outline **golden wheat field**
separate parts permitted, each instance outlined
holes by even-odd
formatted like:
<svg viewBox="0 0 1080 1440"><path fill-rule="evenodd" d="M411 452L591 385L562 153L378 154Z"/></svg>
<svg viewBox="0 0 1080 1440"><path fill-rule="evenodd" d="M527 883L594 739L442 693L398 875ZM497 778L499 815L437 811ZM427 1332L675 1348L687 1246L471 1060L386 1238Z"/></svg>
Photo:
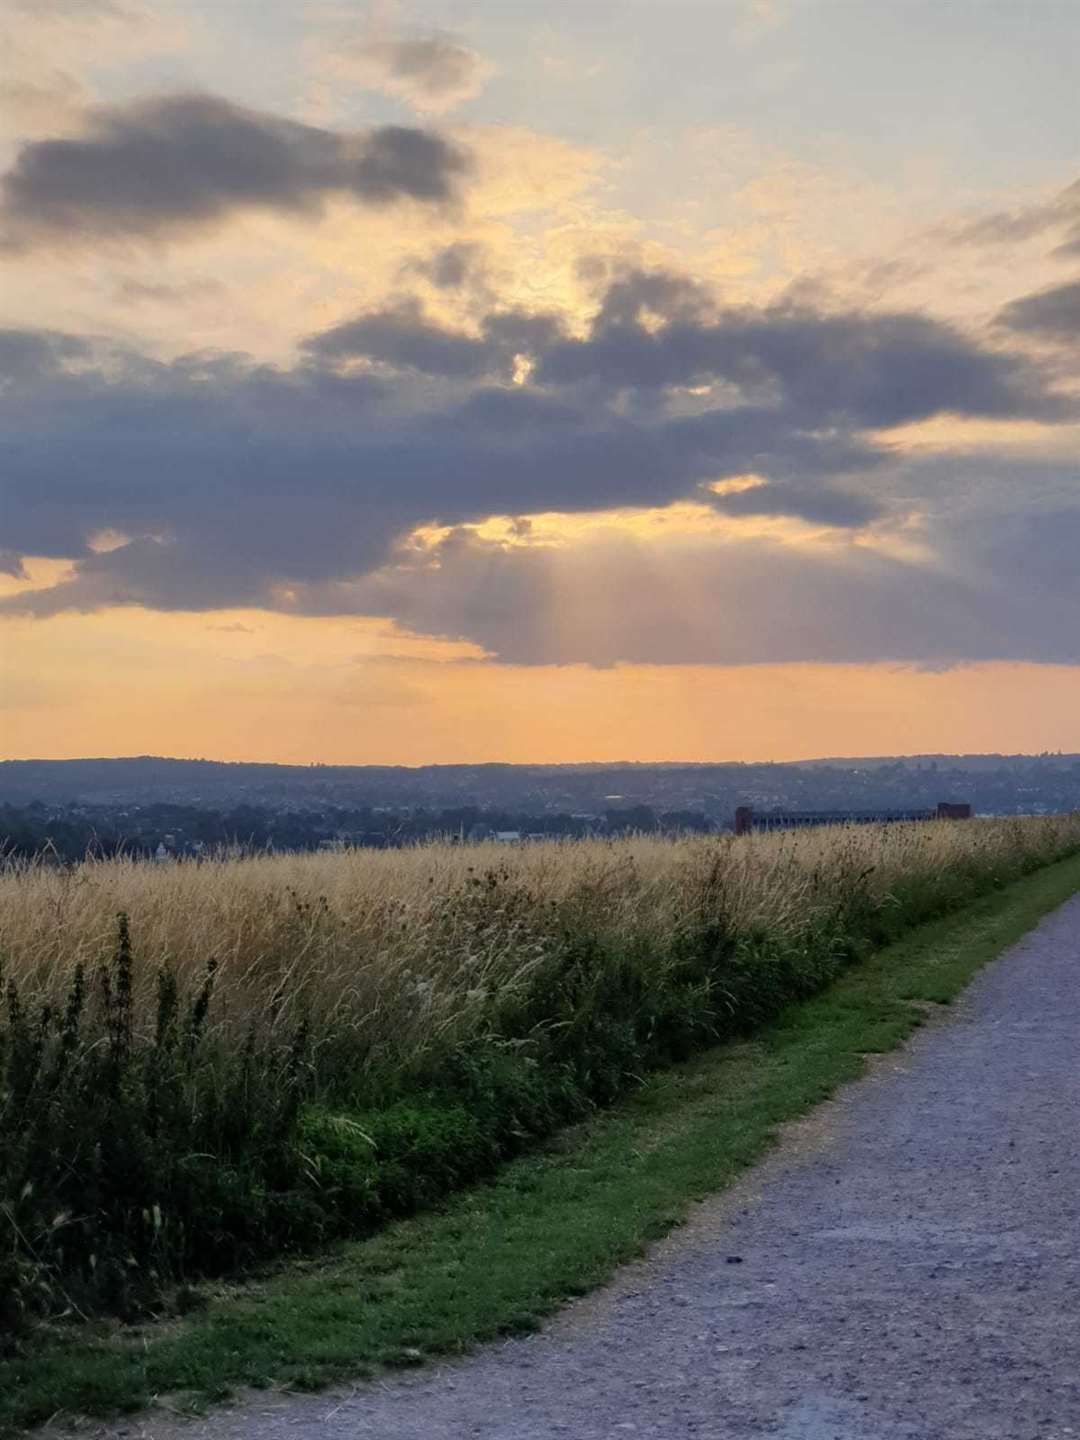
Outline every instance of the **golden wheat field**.
<svg viewBox="0 0 1080 1440"><path fill-rule="evenodd" d="M273 1028L288 1023L298 1003L313 1018L358 1032L371 1054L405 1056L439 1038L467 1034L494 999L524 984L559 935L584 929L615 949L621 943L667 956L673 932L707 910L721 911L732 930L793 934L862 887L874 905L888 908L901 886L909 893L952 872L1009 877L1080 843L1080 815L1046 817L823 828L743 836L473 845L428 844L401 850L230 858L156 865L126 859L86 862L71 868L12 863L0 875L0 955L23 995L60 1001L77 963L96 963L114 942L118 913L127 914L141 975L135 1010L148 1016L150 973L166 966L192 984L212 957L217 963L215 1008L220 1026Z"/></svg>

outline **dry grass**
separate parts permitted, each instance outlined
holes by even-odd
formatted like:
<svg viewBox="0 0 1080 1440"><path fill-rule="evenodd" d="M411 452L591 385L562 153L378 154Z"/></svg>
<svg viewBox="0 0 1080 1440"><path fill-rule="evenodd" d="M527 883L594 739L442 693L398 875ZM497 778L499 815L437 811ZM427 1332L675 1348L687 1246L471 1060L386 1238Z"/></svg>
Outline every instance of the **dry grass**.
<svg viewBox="0 0 1080 1440"><path fill-rule="evenodd" d="M451 1192L565 1123L613 1100L650 1070L766 1024L793 1002L819 991L871 948L1080 847L1080 816L1043 819L834 828L740 837L412 849L155 865L119 859L73 866L8 864L0 880L0 1349L43 1317L96 1311L130 1316L165 1304L172 1285L378 1226Z"/></svg>
<svg viewBox="0 0 1080 1440"><path fill-rule="evenodd" d="M734 932L799 933L860 891L886 913L898 894L936 888L946 874L1012 877L1080 843L1080 815L1056 817L828 828L734 837L536 843L523 846L434 844L401 850L215 859L156 866L130 860L90 861L70 869L15 863L0 874L0 953L25 998L61 1002L76 963L96 964L114 943L117 912L127 913L145 977L163 965L192 987L211 956L217 961L216 1024L236 1030L288 1026L301 1005L319 1032L348 1030L373 1063L406 1061L436 1041L468 1036L493 1003L521 988L560 937L585 930L610 946L652 950L661 965L679 928L706 913L723 913ZM135 1011L149 1023L152 1007L137 993Z"/></svg>

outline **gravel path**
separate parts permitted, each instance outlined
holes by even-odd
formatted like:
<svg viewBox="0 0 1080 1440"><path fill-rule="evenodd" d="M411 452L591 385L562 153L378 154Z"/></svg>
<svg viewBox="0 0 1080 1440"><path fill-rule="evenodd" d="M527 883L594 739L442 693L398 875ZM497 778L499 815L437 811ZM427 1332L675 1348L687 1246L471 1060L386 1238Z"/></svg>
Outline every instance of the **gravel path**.
<svg viewBox="0 0 1080 1440"><path fill-rule="evenodd" d="M993 1440L1054 1440L1080 1432L1080 895L984 972L944 1023L934 1023L795 1131L781 1151L603 1292L571 1308L539 1335L490 1348L462 1362L332 1398L267 1397L182 1428L187 1440L617 1440L627 1436L707 1440ZM172 1424L150 1418L127 1431L163 1437Z"/></svg>

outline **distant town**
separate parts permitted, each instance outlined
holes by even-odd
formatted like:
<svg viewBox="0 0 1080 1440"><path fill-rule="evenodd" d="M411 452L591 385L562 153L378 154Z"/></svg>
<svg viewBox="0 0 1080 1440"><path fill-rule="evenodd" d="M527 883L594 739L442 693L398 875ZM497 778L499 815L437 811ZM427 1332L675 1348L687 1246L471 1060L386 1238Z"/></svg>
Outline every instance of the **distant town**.
<svg viewBox="0 0 1080 1440"><path fill-rule="evenodd" d="M61 860L122 853L163 860L204 855L228 846L250 850L313 851L359 846L385 849L432 838L513 843L546 838L620 835L633 831L666 833L730 831L741 806L765 823L770 815L861 814L931 811L942 805L969 807L974 815L1042 814L1080 810L1080 754L970 755L833 759L773 764L459 765L406 767L285 766L155 758L0 762L0 854L24 857L46 854Z"/></svg>

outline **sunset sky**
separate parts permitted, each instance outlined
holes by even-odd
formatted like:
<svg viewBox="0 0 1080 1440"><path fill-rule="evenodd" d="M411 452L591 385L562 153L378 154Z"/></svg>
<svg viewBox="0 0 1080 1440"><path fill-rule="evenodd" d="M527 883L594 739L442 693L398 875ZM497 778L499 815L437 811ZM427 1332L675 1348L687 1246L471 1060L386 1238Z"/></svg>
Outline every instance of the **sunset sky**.
<svg viewBox="0 0 1080 1440"><path fill-rule="evenodd" d="M1080 5L1071 0L223 0L0 0L0 752L7 758L150 754L299 762L715 760L930 752L1080 750Z"/></svg>

